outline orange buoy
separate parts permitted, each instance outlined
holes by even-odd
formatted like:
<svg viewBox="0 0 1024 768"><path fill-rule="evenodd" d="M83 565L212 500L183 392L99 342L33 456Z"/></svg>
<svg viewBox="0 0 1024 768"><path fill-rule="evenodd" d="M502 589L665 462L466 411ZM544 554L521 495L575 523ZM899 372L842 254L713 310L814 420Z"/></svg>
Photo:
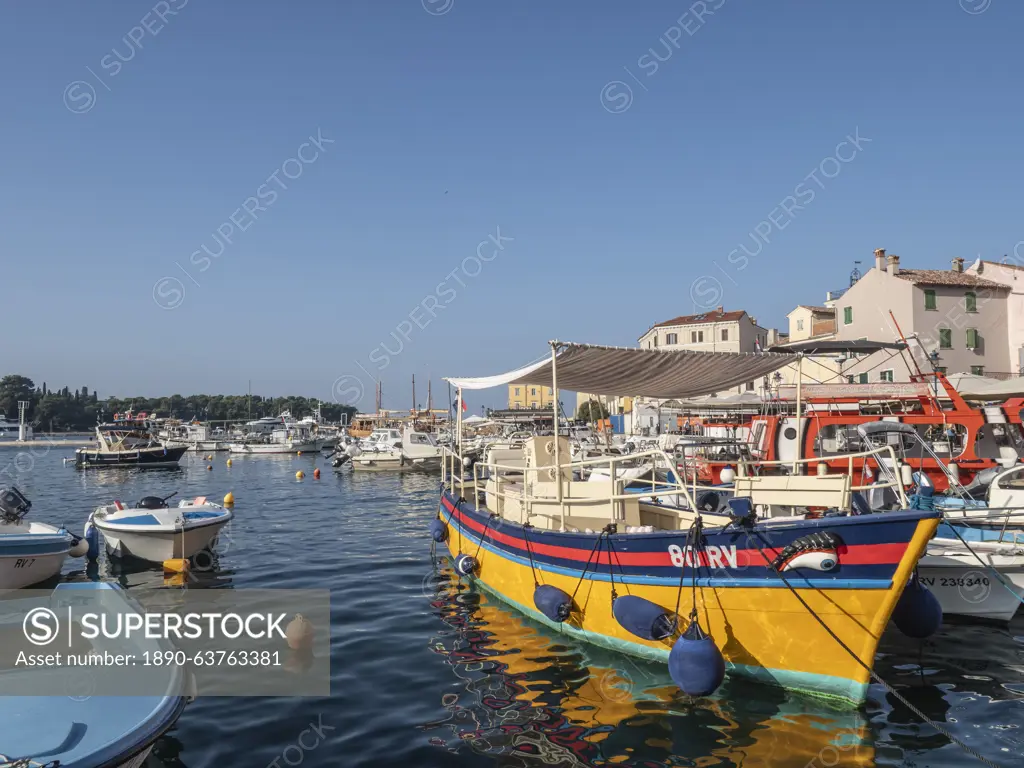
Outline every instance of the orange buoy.
<svg viewBox="0 0 1024 768"><path fill-rule="evenodd" d="M321 469L318 468L314 469L313 476L316 480L320 478L320 470Z"/></svg>

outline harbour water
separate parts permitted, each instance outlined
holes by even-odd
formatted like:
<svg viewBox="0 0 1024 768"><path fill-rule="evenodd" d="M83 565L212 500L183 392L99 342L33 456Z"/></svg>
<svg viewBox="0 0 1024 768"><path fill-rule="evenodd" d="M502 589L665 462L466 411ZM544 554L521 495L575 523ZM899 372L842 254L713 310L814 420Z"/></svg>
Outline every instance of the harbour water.
<svg viewBox="0 0 1024 768"><path fill-rule="evenodd" d="M914 716L881 686L873 686L867 707L859 711L833 709L812 700L732 679L711 698L690 702L677 692L665 668L569 641L454 581L445 563L432 564L426 527L437 506L438 484L433 476L334 471L317 456L244 457L216 454L212 462L190 452L177 470L76 470L63 464L64 448L0 449L5 484L14 483L34 502L30 518L81 530L88 512L99 504L173 492L219 500L229 489L236 495L235 518L220 539L216 560L190 575L188 589L330 588L332 595L332 696L328 699L200 698L188 707L175 728L159 742L149 766L344 766L350 768L397 766L812 766L861 765L972 766L980 763ZM1020 615L1010 627L949 624L923 644L890 631L883 644L876 671L930 717L999 766L1024 765L1024 620ZM95 574L80 560L68 561L63 578L115 580L128 589L164 585L161 570L111 565L104 555Z"/></svg>

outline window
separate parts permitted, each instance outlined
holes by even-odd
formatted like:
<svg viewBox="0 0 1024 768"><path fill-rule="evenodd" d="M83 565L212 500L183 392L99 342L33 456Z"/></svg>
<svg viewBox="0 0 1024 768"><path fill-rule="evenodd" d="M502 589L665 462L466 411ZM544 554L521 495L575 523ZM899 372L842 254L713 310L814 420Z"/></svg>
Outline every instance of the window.
<svg viewBox="0 0 1024 768"><path fill-rule="evenodd" d="M855 377L852 375L848 375L847 378L847 383L850 384L854 384L855 382Z"/></svg>
<svg viewBox="0 0 1024 768"><path fill-rule="evenodd" d="M547 389L547 393L549 396L553 396L553 391L551 387L548 387Z"/></svg>
<svg viewBox="0 0 1024 768"><path fill-rule="evenodd" d="M653 338L653 347L656 348L658 347L658 338L656 334Z"/></svg>
<svg viewBox="0 0 1024 768"><path fill-rule="evenodd" d="M984 376L984 366L971 366L971 375Z"/></svg>
<svg viewBox="0 0 1024 768"><path fill-rule="evenodd" d="M672 345L678 343L677 338L677 333L668 333L666 336L666 344Z"/></svg>
<svg viewBox="0 0 1024 768"><path fill-rule="evenodd" d="M894 382L894 373L893 369L887 369L879 372L879 381L884 382Z"/></svg>
<svg viewBox="0 0 1024 768"><path fill-rule="evenodd" d="M535 409L537 408L537 404L534 400L534 402L531 402L531 406L529 406L533 409Z"/></svg>
<svg viewBox="0 0 1024 768"><path fill-rule="evenodd" d="M520 388L518 387L517 386L514 390L514 394L518 397L520 394Z"/></svg>
<svg viewBox="0 0 1024 768"><path fill-rule="evenodd" d="M723 341L727 341L729 340L728 329L723 328L721 331L721 340Z"/></svg>
<svg viewBox="0 0 1024 768"><path fill-rule="evenodd" d="M531 396L536 396L537 393L536 388L531 388Z"/></svg>
<svg viewBox="0 0 1024 768"><path fill-rule="evenodd" d="M969 328L966 331L966 347L969 349L975 350L979 348L979 337L977 329Z"/></svg>
<svg viewBox="0 0 1024 768"><path fill-rule="evenodd" d="M868 374L869 373L865 372L858 375L858 383L864 384L868 384Z"/></svg>
<svg viewBox="0 0 1024 768"><path fill-rule="evenodd" d="M797 322L796 327L798 331L802 331L804 328L804 323L803 319L798 319Z"/></svg>
<svg viewBox="0 0 1024 768"><path fill-rule="evenodd" d="M937 311L936 295L934 290L929 289L924 291L925 303L925 309L931 311Z"/></svg>
<svg viewBox="0 0 1024 768"><path fill-rule="evenodd" d="M746 385L746 390L749 391L754 391L755 387L755 386L754 382L748 382Z"/></svg>
<svg viewBox="0 0 1024 768"><path fill-rule="evenodd" d="M853 307L844 307L843 314L844 312L844 324L852 324L853 320Z"/></svg>
<svg viewBox="0 0 1024 768"><path fill-rule="evenodd" d="M971 313L977 312L977 297L975 292L970 291L965 293L964 302L966 312Z"/></svg>
<svg viewBox="0 0 1024 768"><path fill-rule="evenodd" d="M939 345L940 349L952 349L952 330L947 328L939 328Z"/></svg>
<svg viewBox="0 0 1024 768"><path fill-rule="evenodd" d="M704 339L704 335L703 331L691 331L691 343L703 343Z"/></svg>

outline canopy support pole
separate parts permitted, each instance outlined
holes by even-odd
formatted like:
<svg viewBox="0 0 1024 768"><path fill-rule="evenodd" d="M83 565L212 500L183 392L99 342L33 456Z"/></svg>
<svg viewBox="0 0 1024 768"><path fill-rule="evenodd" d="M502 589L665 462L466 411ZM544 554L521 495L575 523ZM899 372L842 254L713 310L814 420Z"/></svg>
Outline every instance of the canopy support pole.
<svg viewBox="0 0 1024 768"><path fill-rule="evenodd" d="M460 486L459 495L461 496L464 489L463 454L462 437L463 421L462 417L463 409L463 402L462 387L457 388L457 423L456 440L459 477ZM455 464L455 459L453 456L453 477L456 469ZM475 506L478 499L474 496L473 501Z"/></svg>
<svg viewBox="0 0 1024 768"><path fill-rule="evenodd" d="M803 354L798 352L797 359L796 396L796 419L797 445L792 468L792 474L798 474L800 466L799 461L802 457L803 438L803 434L801 422L802 408L802 396Z"/></svg>
<svg viewBox="0 0 1024 768"><path fill-rule="evenodd" d="M551 341L552 376L552 387L553 397L552 406L554 420L553 424L554 430L554 459L556 471L556 497L559 505L560 521L560 530L565 532L565 521L559 443L559 393L557 381L557 355L558 341Z"/></svg>

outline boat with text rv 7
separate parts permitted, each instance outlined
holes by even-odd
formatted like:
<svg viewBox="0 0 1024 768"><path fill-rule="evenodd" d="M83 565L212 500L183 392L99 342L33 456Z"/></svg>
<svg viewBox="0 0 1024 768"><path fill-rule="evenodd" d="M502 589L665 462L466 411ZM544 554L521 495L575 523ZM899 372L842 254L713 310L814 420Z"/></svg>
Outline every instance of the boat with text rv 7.
<svg viewBox="0 0 1024 768"><path fill-rule="evenodd" d="M942 516L935 510L886 511L882 514L852 514L852 473L827 479L805 474L807 463L794 464L792 475L768 475L748 484L730 501L727 525L706 522L676 470L676 458L657 448L627 455L572 459L567 438L531 436L522 446L490 451L476 464L452 451L447 457L438 513L428 528L434 546L446 545L455 574L560 633L629 654L665 662L675 683L688 695L707 696L719 687L726 672L796 691L857 704L865 699L879 641L898 605L901 628L918 621L936 626L937 603L912 575ZM629 395L661 399L697 397L754 380L794 362L790 353L707 353L616 348L552 342L550 358L500 376L449 379L461 404L463 390L518 384L552 387L557 409L559 388L608 396ZM827 515L757 519L760 491L772 500L790 491L807 500L819 485L824 488L810 504L829 494L837 500ZM620 464L649 460L663 479L640 487L620 475ZM589 467L600 465L604 478L583 480ZM456 438L462 435L461 408L457 408ZM660 503L676 497L683 500L676 507Z"/></svg>
<svg viewBox="0 0 1024 768"><path fill-rule="evenodd" d="M777 399L767 404L770 411L751 417L745 424L719 427L723 435L734 429L737 436L745 435L752 458L769 461L817 458L832 471L846 468L845 455L862 449L857 427L881 419L911 425L942 461L925 454L908 455L905 460L916 471L925 471L940 491L949 487L950 480L968 487L1001 469L1015 465L1024 451L1024 433L1021 419L1024 398L1012 397L999 404L972 407L941 372L912 374L909 382L803 384L800 396L804 404L800 417L794 415L791 408L797 394L795 385L780 386ZM900 352L906 349L905 342L826 341L800 343L771 349L818 356L832 354L861 355L883 350ZM736 464L731 458L715 459L712 455L701 461L709 482L720 483L721 471ZM858 471L868 471L864 459L855 463ZM705 427L706 434L717 434L715 427Z"/></svg>
<svg viewBox="0 0 1024 768"><path fill-rule="evenodd" d="M135 415L130 414L116 414L113 422L96 425L96 445L77 449L75 453L75 466L79 468L109 467L165 468L177 466L189 446L167 446L155 436L147 422L144 414Z"/></svg>

